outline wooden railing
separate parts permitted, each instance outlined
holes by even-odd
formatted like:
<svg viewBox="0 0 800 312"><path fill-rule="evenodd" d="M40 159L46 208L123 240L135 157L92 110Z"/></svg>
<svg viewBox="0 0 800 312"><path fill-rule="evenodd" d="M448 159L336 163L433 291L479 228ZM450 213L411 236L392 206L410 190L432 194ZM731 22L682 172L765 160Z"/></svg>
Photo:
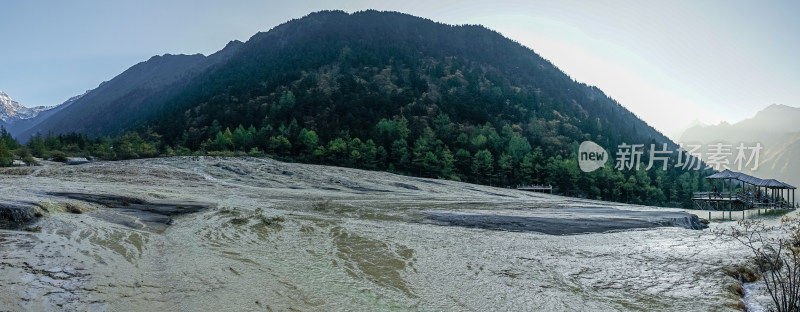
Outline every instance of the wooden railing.
<svg viewBox="0 0 800 312"><path fill-rule="evenodd" d="M717 199L732 198L732 196L731 192L694 192L692 198L695 199L707 198L710 199Z"/></svg>
<svg viewBox="0 0 800 312"><path fill-rule="evenodd" d="M762 207L779 207L781 208L790 206L790 204L778 199L769 196L757 198L755 195L738 192L733 193L731 192L694 192L692 195L692 199L726 200L738 200L747 204L751 207L759 206Z"/></svg>
<svg viewBox="0 0 800 312"><path fill-rule="evenodd" d="M547 191L551 193L553 189L552 185L518 185L516 190L535 191Z"/></svg>

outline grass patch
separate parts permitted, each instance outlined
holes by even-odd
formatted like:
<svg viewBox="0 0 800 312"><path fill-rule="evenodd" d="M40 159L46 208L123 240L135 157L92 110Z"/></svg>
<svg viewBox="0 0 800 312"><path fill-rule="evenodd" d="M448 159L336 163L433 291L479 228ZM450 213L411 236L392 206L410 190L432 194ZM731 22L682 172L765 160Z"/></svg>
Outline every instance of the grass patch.
<svg viewBox="0 0 800 312"><path fill-rule="evenodd" d="M90 208L84 205L76 203L62 203L44 202L40 202L36 204L37 208L37 217L43 215L45 212L50 213L68 213L81 214L87 212L91 210Z"/></svg>
<svg viewBox="0 0 800 312"><path fill-rule="evenodd" d="M259 227L279 227L286 219L282 216L277 216L269 217L262 215L264 209L258 208L252 213L248 212L244 213L236 208L224 207L218 211L217 214L231 217L228 222L236 226L241 226L248 225L252 219L258 222L252 226Z"/></svg>
<svg viewBox="0 0 800 312"><path fill-rule="evenodd" d="M311 204L311 209L317 211L325 211L330 209L333 205L332 206L332 201L329 199L325 200L320 199L313 201Z"/></svg>
<svg viewBox="0 0 800 312"><path fill-rule="evenodd" d="M39 206L34 205L33 207L35 211L34 214L34 215L36 218L40 218L44 216L45 215L45 211Z"/></svg>
<svg viewBox="0 0 800 312"><path fill-rule="evenodd" d="M724 268L725 273L729 276L737 280L741 280L743 282L747 283L754 282L760 279L760 275L755 268L748 266L743 265L739 265L734 267L728 267Z"/></svg>
<svg viewBox="0 0 800 312"><path fill-rule="evenodd" d="M64 205L51 202L40 202L36 205L45 211L49 213L66 212Z"/></svg>
<svg viewBox="0 0 800 312"><path fill-rule="evenodd" d="M71 203L66 203L65 205L66 211L75 214L81 214L86 212L90 210L85 206L79 204Z"/></svg>
<svg viewBox="0 0 800 312"><path fill-rule="evenodd" d="M28 167L13 167L9 168L4 168L0 169L0 175L26 176L32 174L36 169Z"/></svg>
<svg viewBox="0 0 800 312"><path fill-rule="evenodd" d="M250 222L248 218L241 217L237 217L235 218L230 219L230 223L238 226L245 225Z"/></svg>
<svg viewBox="0 0 800 312"><path fill-rule="evenodd" d="M758 215L761 217L771 218L772 217L781 217L786 214L795 210L787 209L769 209Z"/></svg>
<svg viewBox="0 0 800 312"><path fill-rule="evenodd" d="M222 208L218 210L217 214L224 215L239 215L240 213L240 212L237 208L223 207Z"/></svg>
<svg viewBox="0 0 800 312"><path fill-rule="evenodd" d="M27 227L23 229L28 232L40 233L42 231L42 227L40 226L36 226L34 227Z"/></svg>
<svg viewBox="0 0 800 312"><path fill-rule="evenodd" d="M285 221L285 218L281 216L277 216L268 218L262 215L259 215L258 217L260 221L260 224L267 226L269 226L281 223Z"/></svg>

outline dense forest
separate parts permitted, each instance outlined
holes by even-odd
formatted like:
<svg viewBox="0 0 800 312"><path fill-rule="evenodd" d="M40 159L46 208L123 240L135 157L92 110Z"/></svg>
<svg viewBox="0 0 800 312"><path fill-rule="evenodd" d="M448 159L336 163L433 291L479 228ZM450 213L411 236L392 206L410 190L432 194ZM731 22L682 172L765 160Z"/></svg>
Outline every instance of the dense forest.
<svg viewBox="0 0 800 312"><path fill-rule="evenodd" d="M258 34L229 53L224 60L180 83L180 92L159 93L151 111L124 117L143 121L139 127L108 130L99 133L34 135L23 147L11 138L5 139L6 153L51 158L80 155L112 160L177 155L237 155L268 156L283 160L389 171L401 174L511 187L521 184L550 184L557 194L641 204L690 207L691 192L705 188L704 173L674 167L675 156L666 170L615 170L613 161L601 169L587 174L578 169L578 144L589 139L608 149L613 157L619 143L668 145L673 152L678 147L597 88L578 83L528 48L480 26L450 26L399 13L367 11L350 14L342 12L318 12ZM649 150L644 151L642 162L647 164Z"/></svg>
<svg viewBox="0 0 800 312"><path fill-rule="evenodd" d="M268 125L259 128L238 126L232 131L228 128L218 130L195 151L181 145L173 146L165 143L162 136L149 132L142 134L135 132L112 138L105 137L94 139L78 134L36 136L25 145L21 145L3 130L0 139L0 166L9 166L14 158L32 166L38 162L33 157L62 161L71 156L90 157L107 160L196 155L270 157L282 160L343 166L371 170L385 170L396 173L423 177L438 178L499 186L515 186L519 184L551 184L557 194L622 202L663 206L691 207L691 193L706 189L704 171L656 170L614 170L611 163L596 171L586 174L578 168L576 150L566 157L559 155L546 157L541 147L533 147L510 127L506 127L499 133L486 125L472 138L460 133L456 139L463 147L454 152L438 136L444 129L428 129L421 137L411 138L405 118L396 121L383 119L375 126L376 140L344 137L338 137L322 143L316 132L292 124L274 129ZM392 143L387 147L375 141ZM439 119L444 125L446 116Z"/></svg>

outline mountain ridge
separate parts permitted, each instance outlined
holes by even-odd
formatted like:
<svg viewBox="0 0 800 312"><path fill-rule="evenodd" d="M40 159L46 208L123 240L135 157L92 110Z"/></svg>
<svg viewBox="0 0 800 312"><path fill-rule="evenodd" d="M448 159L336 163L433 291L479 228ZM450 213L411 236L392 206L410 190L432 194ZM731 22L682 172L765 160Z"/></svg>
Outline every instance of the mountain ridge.
<svg viewBox="0 0 800 312"><path fill-rule="evenodd" d="M7 94L0 89L0 121L7 122L23 119L28 119L33 118L40 112L54 108L56 106L45 106L27 107L14 100Z"/></svg>
<svg viewBox="0 0 800 312"><path fill-rule="evenodd" d="M135 65L23 133L22 140L35 136L30 146L35 155L47 155L49 148L39 133L79 133L57 137L53 145L105 159L124 159L165 155L267 155L280 159L388 171L412 175L499 185L550 183L559 194L659 205L687 205L688 193L702 188L700 171L685 172L675 168L672 157L664 170L613 170L613 162L591 173L581 173L578 167L578 145L589 139L612 151L623 143L643 145L641 161L646 166L651 146L676 151L677 145L596 87L577 82L533 50L484 27L473 25L448 25L402 13L371 11L358 12L322 11L283 23L265 32L258 32L245 42L233 41L213 55L161 55Z"/></svg>
<svg viewBox="0 0 800 312"><path fill-rule="evenodd" d="M138 116L137 112L155 111L162 102L157 97L179 92L182 84L210 66L224 60L226 56L242 44L238 41L231 41L225 48L207 57L201 54L186 55L180 54L176 55L170 54L158 55L136 64L110 80L100 83L98 87L71 101L69 106L64 107L63 111L40 118L32 125L23 130L16 131L15 135L25 141L36 133L65 133L74 132L93 135L114 135L124 131L133 131L146 117L126 120L124 116Z"/></svg>
<svg viewBox="0 0 800 312"><path fill-rule="evenodd" d="M95 114L85 114L86 110L105 109L102 105L92 104L101 100L89 101L99 97L106 102L113 102L118 106L125 104L135 107L137 103L122 103L126 101L138 102L130 98L142 98L153 97L153 92L162 95L180 92L168 92L165 86L180 82L186 82L212 65L235 54L253 56L259 53L267 45L281 48L292 42L314 35L307 28L322 30L327 23L361 15L393 15L402 22L387 29L399 34L410 29L428 37L423 42L431 42L443 40L442 36L420 32L418 27L428 27L434 25L464 30L478 30L490 33L496 37L486 36L479 37L478 48L489 50L489 54L497 58L508 57L508 51L500 47L508 46L496 44L498 40L512 42L515 46L513 58L532 61L539 70L558 72L557 78L564 83L577 83L585 88L589 98L608 98L601 90L575 81L551 63L537 55L531 48L523 46L502 36L497 32L478 25L465 25L453 26L397 12L382 12L369 10L350 14L342 11L325 11L315 12L299 19L294 19L274 27L268 31L255 33L247 42L232 41L221 50L205 58L210 65L196 68L190 73L190 66L183 67L179 64L168 64L170 59L183 58L187 63L191 57L198 62L204 57L200 54L188 55L173 55L167 54L153 57L137 64L110 80L102 83L95 89L90 91L71 108L40 122L25 131L13 133L24 141L37 132L44 133L50 132L59 133L77 132L93 135L118 135L122 130L113 128L121 124L126 125L123 130L128 131L136 129L132 122L107 122L102 126L86 126L92 124ZM144 94L132 94L135 90L126 90L128 94L120 94L97 96L114 83L133 86L137 89L156 89ZM474 50L468 42L455 42L451 55L456 55ZM531 74L512 68L506 77L533 76ZM655 130L649 139L672 142L659 132ZM438 51L430 47L415 46L415 50ZM636 117L617 103L619 111ZM178 67L171 70L158 69L165 66ZM376 30L365 34L377 37ZM148 118L140 118L136 121L142 122ZM142 107L148 111L152 107ZM122 107L129 111L131 107ZM643 123L643 127L652 128ZM163 101L155 101L163 105Z"/></svg>
<svg viewBox="0 0 800 312"><path fill-rule="evenodd" d="M752 147L758 144L762 147L759 154L759 165L757 169L743 168L741 171L763 178L774 178L788 183L795 186L800 186L800 168L793 166L800 152L800 125L795 121L800 120L800 108L781 104L772 104L757 112L751 117L733 124L725 123L688 129L681 137L680 142L697 143L706 145L718 143L729 144L733 146L732 153L737 153L735 147L742 143L747 147ZM731 166L733 171L738 171L738 167Z"/></svg>
<svg viewBox="0 0 800 312"><path fill-rule="evenodd" d="M69 105L80 96L73 97L61 104L52 106L46 106L26 107L15 101L5 92L0 91L0 125L10 132L16 134L27 128L29 124L36 123L39 118L52 114Z"/></svg>

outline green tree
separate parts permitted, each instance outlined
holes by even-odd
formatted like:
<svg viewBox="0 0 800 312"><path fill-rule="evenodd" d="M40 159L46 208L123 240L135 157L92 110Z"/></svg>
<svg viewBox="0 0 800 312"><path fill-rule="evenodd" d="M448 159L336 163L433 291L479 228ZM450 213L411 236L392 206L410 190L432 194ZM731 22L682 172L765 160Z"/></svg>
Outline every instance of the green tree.
<svg viewBox="0 0 800 312"><path fill-rule="evenodd" d="M532 184L534 183L539 184L544 182L543 177L544 171L542 150L538 147L531 152L526 153L520 164L520 181L525 184Z"/></svg>
<svg viewBox="0 0 800 312"><path fill-rule="evenodd" d="M383 118L376 124L375 128L377 135L377 139L380 144L385 145L391 144L395 140L400 139L400 134L397 128L397 124L395 121Z"/></svg>
<svg viewBox="0 0 800 312"><path fill-rule="evenodd" d="M513 157L507 154L503 153L498 159L498 164L497 169L498 167L499 180L502 185L509 185L510 181L511 181L514 168L513 163Z"/></svg>
<svg viewBox="0 0 800 312"><path fill-rule="evenodd" d="M254 140L254 146L255 146L263 150L268 150L269 148L270 137L271 137L275 134L271 125L265 125L258 130L255 135Z"/></svg>
<svg viewBox="0 0 800 312"><path fill-rule="evenodd" d="M440 158L439 156L441 168L440 172L442 177L446 179L454 179L454 165L455 159L452 153L449 148L445 147L442 152Z"/></svg>
<svg viewBox="0 0 800 312"><path fill-rule="evenodd" d="M523 159L527 153L531 152L532 149L530 144L527 139L517 134L513 134L508 142L508 146L506 150L508 155L512 157L514 163L520 163Z"/></svg>
<svg viewBox="0 0 800 312"><path fill-rule="evenodd" d="M364 168L371 169L375 169L377 165L377 157L378 151L375 143L372 139L368 139L365 143L361 145L360 150L359 150L362 157L362 164Z"/></svg>
<svg viewBox="0 0 800 312"><path fill-rule="evenodd" d="M362 157L362 156L361 152L357 149L353 149L350 153L348 160L348 165L352 167L358 168L362 168L363 166L362 161L361 163Z"/></svg>
<svg viewBox="0 0 800 312"><path fill-rule="evenodd" d="M456 147L464 148L468 148L468 144L470 143L469 136L464 132L460 132L456 139Z"/></svg>
<svg viewBox="0 0 800 312"><path fill-rule="evenodd" d="M13 137L5 128L5 127L0 126L0 144L4 144L9 150L13 150L17 149L20 145Z"/></svg>
<svg viewBox="0 0 800 312"><path fill-rule="evenodd" d="M386 149L382 146L377 146L376 150L376 154L375 158L376 162L376 167L379 168L387 168L388 153L387 153Z"/></svg>
<svg viewBox="0 0 800 312"><path fill-rule="evenodd" d="M390 162L396 170L403 170L407 169L410 164L410 156L408 150L407 143L405 139L398 139L393 142L391 152Z"/></svg>
<svg viewBox="0 0 800 312"><path fill-rule="evenodd" d="M10 149L6 146L5 142L0 142L0 167L4 167L11 166L13 162L13 155Z"/></svg>
<svg viewBox="0 0 800 312"><path fill-rule="evenodd" d="M435 140L433 132L430 128L425 128L422 135L416 139L414 143L412 164L415 169L416 173L426 176L431 176L436 174L439 172L430 172L431 168L427 162L431 161L428 154L435 156L432 152L433 150L433 140ZM438 158L436 162L438 163Z"/></svg>
<svg viewBox="0 0 800 312"><path fill-rule="evenodd" d="M287 110L291 109L295 106L296 102L296 99L292 91L288 91L288 92L283 93L279 100L279 105L282 110Z"/></svg>
<svg viewBox="0 0 800 312"><path fill-rule="evenodd" d="M112 160L116 158L116 154L115 154L111 140L107 138L99 138L92 147L91 150L92 155L101 159L108 160Z"/></svg>
<svg viewBox="0 0 800 312"><path fill-rule="evenodd" d="M291 149L292 145L288 139L282 135L277 135L279 136L274 136L270 138L269 149L275 153L282 156L288 155L288 153Z"/></svg>
<svg viewBox="0 0 800 312"><path fill-rule="evenodd" d="M409 128L409 123L407 119L403 116L401 116L401 117L395 120L396 124L397 133L398 133L400 139L407 140L411 132Z"/></svg>
<svg viewBox="0 0 800 312"><path fill-rule="evenodd" d="M33 156L39 157L43 157L47 150L44 140L41 134L37 132L29 141L27 144Z"/></svg>
<svg viewBox="0 0 800 312"><path fill-rule="evenodd" d="M139 146L138 152L139 156L140 157L147 158L154 157L158 156L158 151L154 145L147 142L142 142Z"/></svg>
<svg viewBox="0 0 800 312"><path fill-rule="evenodd" d="M217 132L215 139L213 143L213 149L219 151L225 151L232 150L234 144L232 138L233 136L229 128L225 128L225 132Z"/></svg>
<svg viewBox="0 0 800 312"><path fill-rule="evenodd" d="M475 154L473 158L472 167L472 171L475 175L479 182L488 182L494 170L494 161L493 156L490 151L486 149L482 149Z"/></svg>
<svg viewBox="0 0 800 312"><path fill-rule="evenodd" d="M115 143L115 147L117 159L123 160L126 159L131 159L138 158L139 156L134 145L134 140L131 135L125 134Z"/></svg>
<svg viewBox="0 0 800 312"><path fill-rule="evenodd" d="M361 151L363 144L359 138L353 138L348 142L348 146L347 150L349 151L349 155L347 160L347 164L352 167L361 168L365 167L362 161L362 155Z"/></svg>
<svg viewBox="0 0 800 312"><path fill-rule="evenodd" d="M316 147L312 153L312 157L315 161L322 162L326 156L327 152L327 150L324 145L320 145Z"/></svg>
<svg viewBox="0 0 800 312"><path fill-rule="evenodd" d="M217 134L219 132L223 131L220 123L218 120L214 119L209 130L209 136L213 136Z"/></svg>
<svg viewBox="0 0 800 312"><path fill-rule="evenodd" d="M234 150L247 151L252 147L254 138L253 133L247 130L240 124L234 131L231 138L232 140Z"/></svg>
<svg viewBox="0 0 800 312"><path fill-rule="evenodd" d="M338 137L328 142L327 151L328 156L331 163L338 164L344 164L347 159L349 155L347 146L347 142L342 138Z"/></svg>
<svg viewBox="0 0 800 312"><path fill-rule="evenodd" d="M46 150L50 151L57 150L61 150L62 146L62 144L60 140L56 136L49 132L44 141L46 149Z"/></svg>
<svg viewBox="0 0 800 312"><path fill-rule="evenodd" d="M562 157L559 155L555 157L549 157L544 168L545 174L544 184L551 185L554 187L554 191L563 192L566 190L562 187L562 183L566 178L566 173L562 166L563 162Z"/></svg>
<svg viewBox="0 0 800 312"><path fill-rule="evenodd" d="M440 173L440 163L439 159L433 152L427 151L422 162L423 174L421 175L428 177L437 177Z"/></svg>
<svg viewBox="0 0 800 312"><path fill-rule="evenodd" d="M471 171L472 161L472 157L471 153L467 150L463 149L458 149L454 157L454 166L458 174L464 179L471 174L472 170Z"/></svg>
<svg viewBox="0 0 800 312"><path fill-rule="evenodd" d="M630 175L627 180L622 186L623 191L625 198L628 203L638 204L641 203L641 198L638 196L639 192L639 184L635 176L636 175Z"/></svg>
<svg viewBox="0 0 800 312"><path fill-rule="evenodd" d="M450 140L452 135L452 129L453 125L448 115L446 114L439 114L434 120L433 125L434 123L434 128L436 137L442 140Z"/></svg>
<svg viewBox="0 0 800 312"><path fill-rule="evenodd" d="M305 128L303 128L298 135L297 143L301 153L311 155L318 145L319 139L315 131L313 130L308 130Z"/></svg>
<svg viewBox="0 0 800 312"><path fill-rule="evenodd" d="M474 137L471 141L472 147L474 149L481 149L485 147L488 141L486 136L482 134L478 134L478 135Z"/></svg>

